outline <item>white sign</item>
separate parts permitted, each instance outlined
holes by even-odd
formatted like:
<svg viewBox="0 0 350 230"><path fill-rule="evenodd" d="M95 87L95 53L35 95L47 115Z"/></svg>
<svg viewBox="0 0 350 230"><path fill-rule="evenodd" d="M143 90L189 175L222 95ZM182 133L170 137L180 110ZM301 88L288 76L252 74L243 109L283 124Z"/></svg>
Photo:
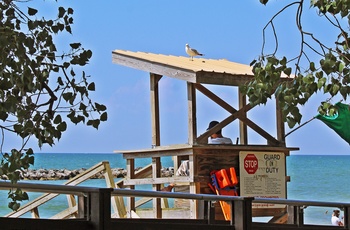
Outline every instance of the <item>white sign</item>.
<svg viewBox="0 0 350 230"><path fill-rule="evenodd" d="M240 195L245 196L265 198L286 198L286 178L285 157L284 153L278 152L263 152L245 151L241 151L239 156L240 168ZM276 208L285 207L285 205L280 205L257 203L253 203L253 208Z"/></svg>

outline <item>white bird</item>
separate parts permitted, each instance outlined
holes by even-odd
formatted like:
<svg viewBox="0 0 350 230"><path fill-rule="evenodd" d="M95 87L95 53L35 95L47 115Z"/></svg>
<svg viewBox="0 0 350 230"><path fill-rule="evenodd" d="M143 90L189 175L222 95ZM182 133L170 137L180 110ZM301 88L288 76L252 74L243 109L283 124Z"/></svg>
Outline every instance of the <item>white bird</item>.
<svg viewBox="0 0 350 230"><path fill-rule="evenodd" d="M189 44L186 44L186 45L185 49L187 54L191 57L191 60L193 60L193 57L196 56L203 56L203 54L199 53L197 50L190 47Z"/></svg>

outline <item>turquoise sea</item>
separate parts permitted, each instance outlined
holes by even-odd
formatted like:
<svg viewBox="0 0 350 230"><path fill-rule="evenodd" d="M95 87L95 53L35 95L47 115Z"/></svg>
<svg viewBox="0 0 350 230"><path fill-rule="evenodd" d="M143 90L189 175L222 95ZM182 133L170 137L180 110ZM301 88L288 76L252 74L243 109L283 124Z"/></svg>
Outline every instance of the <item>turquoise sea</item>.
<svg viewBox="0 0 350 230"><path fill-rule="evenodd" d="M300 200L343 202L350 203L350 179L349 175L350 159L350 155L292 155L287 158L287 173L291 180L287 185L287 191L288 199ZM88 168L102 161L109 161L112 168L125 168L126 163L121 154L84 154L70 153L52 154L36 153L35 163L33 168L58 169L73 169ZM308 207L305 211L305 223L309 223L330 224L331 213L333 209L325 207ZM39 208L40 217L49 217L56 213L56 210L65 205L66 201L65 195L53 200ZM7 191L0 191L0 217L10 212L7 206ZM104 180L90 180L83 183L84 186L90 186L105 187ZM167 167L172 166L172 161L170 157L162 159L162 167ZM29 181L32 183L47 183L62 184L66 181ZM150 163L150 160L136 160L136 167L145 165ZM40 195L41 194L30 194L30 200Z"/></svg>

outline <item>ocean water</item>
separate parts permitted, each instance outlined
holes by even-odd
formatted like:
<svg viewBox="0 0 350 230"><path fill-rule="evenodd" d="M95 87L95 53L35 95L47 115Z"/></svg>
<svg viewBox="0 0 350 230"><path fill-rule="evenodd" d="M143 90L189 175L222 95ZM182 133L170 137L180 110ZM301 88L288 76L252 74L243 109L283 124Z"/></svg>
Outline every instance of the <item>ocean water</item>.
<svg viewBox="0 0 350 230"><path fill-rule="evenodd" d="M287 184L287 193L288 199L299 200L342 202L350 203L350 179L349 175L350 159L350 155L292 155L287 158L287 174L292 179ZM46 154L40 153L35 155L35 163L33 168L37 169L41 168L50 169L73 169L88 168L102 161L109 161L112 168L125 168L126 163L121 154L51 154ZM305 218L304 222L307 224L330 224L330 220L333 208L329 207L309 207L305 209ZM44 205L39 207L39 212L41 217L49 217L66 207L66 196L62 195ZM11 211L7 206L7 191L0 191L0 217ZM80 184L86 186L106 187L105 180L90 180ZM135 163L136 167L143 166L151 163L151 159L139 159ZM167 167L172 166L172 162L171 157L162 158L162 166ZM25 181L32 183L45 183L62 184L66 181ZM31 193L30 201L41 194ZM147 186L138 189L148 189ZM27 214L23 217L29 217L31 214Z"/></svg>
<svg viewBox="0 0 350 230"><path fill-rule="evenodd" d="M66 169L70 170L84 168L89 168L98 163L102 161L109 161L111 168L125 168L126 160L122 158L122 154L104 153L98 153L94 154L88 153L48 153L50 154L42 153L36 153L34 165L31 169L38 169L42 168L49 169ZM151 159L135 159L135 167L143 166L151 163ZM171 157L164 157L162 164L165 168L171 166Z"/></svg>
<svg viewBox="0 0 350 230"><path fill-rule="evenodd" d="M338 202L350 203L350 179L349 175L350 159L349 155L292 155L287 158L287 174L291 177L291 181L287 185L287 191L288 199ZM333 209L328 207L309 207L305 209L305 223L312 223L329 224ZM343 216L343 212L341 212L341 216Z"/></svg>

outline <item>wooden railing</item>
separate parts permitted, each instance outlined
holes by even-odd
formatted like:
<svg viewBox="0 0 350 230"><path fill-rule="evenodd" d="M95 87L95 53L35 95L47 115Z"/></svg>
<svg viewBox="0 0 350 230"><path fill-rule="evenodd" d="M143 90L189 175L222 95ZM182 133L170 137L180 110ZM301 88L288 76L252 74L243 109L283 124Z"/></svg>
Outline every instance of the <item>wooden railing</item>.
<svg viewBox="0 0 350 230"><path fill-rule="evenodd" d="M78 196L77 213L76 219L62 220L52 220L19 218L0 218L0 225L2 229L63 229L67 230L74 229L121 229L125 228L134 229L179 229L183 230L188 229L232 229L243 230L256 229L260 230L265 229L334 229L341 228L336 226L308 225L304 224L304 208L311 206L338 207L344 211L344 227L341 229L349 229L349 217L350 203L321 202L277 199L265 199L249 197L220 196L214 195L148 191L124 189L100 188L80 186L62 185L23 183L12 184L8 182L0 182L0 189L5 190L19 188L29 192L37 192L74 195ZM145 219L115 218L111 218L111 197L115 196L122 197L174 198L188 199L192 199L207 203L208 211L205 219L200 220L168 219L159 219L155 220ZM282 204L287 205L288 215L288 224L280 224L256 223L252 221L252 207L253 203ZM211 210L211 203L221 201L228 202L231 206L231 221L216 221Z"/></svg>
<svg viewBox="0 0 350 230"><path fill-rule="evenodd" d="M121 188L118 186L122 185L122 180L115 184L111 169L108 161L103 161L93 166L84 172L65 182L64 185L68 185L75 186L89 179L93 176L97 174L103 172L106 183L106 187L115 188ZM15 212L11 212L4 217L19 217L29 212L31 213L33 218L40 218L40 214L38 208L40 206L60 195L56 193L45 193L40 196L32 201L25 204L20 209ZM51 217L53 219L64 219L72 217L77 216L77 206L76 201L73 195L67 195L68 207L67 209ZM126 211L123 198L117 196L112 198L111 204L114 211L114 215L118 217L122 217L126 216Z"/></svg>

